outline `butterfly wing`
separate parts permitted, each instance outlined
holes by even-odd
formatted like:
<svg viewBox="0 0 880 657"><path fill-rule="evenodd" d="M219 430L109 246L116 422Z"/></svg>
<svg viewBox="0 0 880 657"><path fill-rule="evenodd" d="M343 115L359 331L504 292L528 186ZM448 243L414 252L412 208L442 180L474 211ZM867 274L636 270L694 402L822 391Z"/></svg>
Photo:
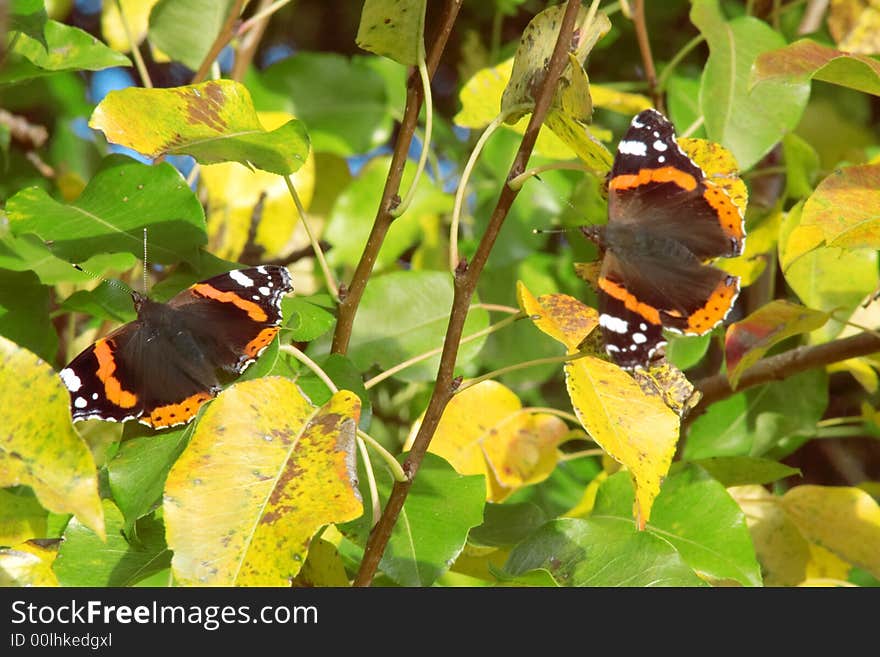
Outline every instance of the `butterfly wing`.
<svg viewBox="0 0 880 657"><path fill-rule="evenodd" d="M609 181L609 222L628 223L655 234L673 238L685 246L700 260L723 256L736 256L743 252L745 235L742 213L729 197L724 189L708 180L702 170L681 149L676 140L672 124L659 112L649 109L637 114L619 145Z"/></svg>
<svg viewBox="0 0 880 657"><path fill-rule="evenodd" d="M264 351L278 333L282 321L281 300L293 289L291 277L287 269L281 266L267 265L236 270L197 283L170 300L168 306L181 312L183 327L193 335L208 359L217 367L239 375Z"/></svg>

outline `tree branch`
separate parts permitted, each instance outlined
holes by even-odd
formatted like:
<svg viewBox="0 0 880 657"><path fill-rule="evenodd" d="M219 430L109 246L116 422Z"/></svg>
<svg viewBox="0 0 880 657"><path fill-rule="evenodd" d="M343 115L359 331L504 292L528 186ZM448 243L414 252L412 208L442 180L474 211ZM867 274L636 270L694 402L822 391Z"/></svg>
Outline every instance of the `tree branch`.
<svg viewBox="0 0 880 657"><path fill-rule="evenodd" d="M332 343L332 353L345 354L348 348L355 317L362 296L387 232L395 218L392 213L400 202L399 191L408 152L415 129L424 95L419 76L411 73L408 84L406 105L385 186L374 223L349 287L339 305L337 322ZM433 76L445 47L463 0L446 0L439 22L440 26L427 58L428 73Z"/></svg>
<svg viewBox="0 0 880 657"><path fill-rule="evenodd" d="M650 42L648 37L644 11L644 0L635 0L632 12L632 18L635 29L640 52L645 70L645 75L649 91L655 106L658 110L663 111L662 96L658 89L656 72L651 51Z"/></svg>
<svg viewBox="0 0 880 657"><path fill-rule="evenodd" d="M231 41L235 34L234 27L240 16L245 0L235 0L235 1L220 31L192 80L192 84L196 84L206 79L212 64L226 45Z"/></svg>
<svg viewBox="0 0 880 657"><path fill-rule="evenodd" d="M863 333L821 344L798 347L777 355L763 359L744 372L735 391L731 388L730 383L725 374L718 374L698 381L695 387L703 394L701 400L688 417L689 422L705 411L710 404L727 398L744 389L777 380L781 380L799 373L856 357L864 356L880 351L880 337L872 333Z"/></svg>
<svg viewBox="0 0 880 657"><path fill-rule="evenodd" d="M506 184L502 189L488 225L469 266L463 265L457 269L454 281L454 297L436 381L433 392L420 427L404 465L409 481L395 483L382 516L369 537L359 572L354 582L354 586L369 586L376 571L402 507L445 408L455 391L454 369L467 312L480 275L509 210L518 193ZM571 43L574 27L580 4L580 0L568 0L557 41L544 78L537 94L535 106L527 128L507 178L510 180L525 170L539 131L552 101L559 77L568 62L568 48Z"/></svg>

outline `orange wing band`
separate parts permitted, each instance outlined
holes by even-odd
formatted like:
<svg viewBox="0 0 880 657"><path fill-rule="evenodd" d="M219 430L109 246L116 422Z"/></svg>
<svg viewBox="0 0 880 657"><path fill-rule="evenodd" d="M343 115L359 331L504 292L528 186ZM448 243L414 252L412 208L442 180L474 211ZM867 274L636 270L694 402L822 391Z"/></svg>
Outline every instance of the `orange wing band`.
<svg viewBox="0 0 880 657"><path fill-rule="evenodd" d="M690 334L703 334L711 330L722 321L730 310L739 292L739 279L733 276L729 276L724 278L715 289L706 304L688 317L688 324L684 331Z"/></svg>
<svg viewBox="0 0 880 657"><path fill-rule="evenodd" d="M120 381L114 375L116 364L112 351L112 343L107 339L100 339L95 343L94 353L99 365L96 376L104 385L104 389L107 400L115 405L126 409L134 407L139 401L136 394L123 389Z"/></svg>
<svg viewBox="0 0 880 657"><path fill-rule="evenodd" d="M729 236L741 241L744 237L743 222L742 214L739 209L725 191L721 188L707 181L705 190L703 195L705 199L713 209L717 212L722 224L722 230Z"/></svg>
<svg viewBox="0 0 880 657"><path fill-rule="evenodd" d="M649 305L639 301L635 296L631 294L623 287L607 279L599 279L599 287L610 296L623 302L627 309L636 313L652 324L659 325L661 323L659 311Z"/></svg>
<svg viewBox="0 0 880 657"><path fill-rule="evenodd" d="M234 292L223 292L210 285L201 283L193 286L193 292L200 296L216 300L221 302L230 303L243 310L248 314L249 318L257 322L264 322L268 320L268 316L259 305L255 303L242 298Z"/></svg>
<svg viewBox="0 0 880 657"><path fill-rule="evenodd" d="M178 403L158 407L152 410L148 416L140 418L141 422L157 429L186 423L195 416L202 404L213 398L211 394L204 392L199 392Z"/></svg>
<svg viewBox="0 0 880 657"><path fill-rule="evenodd" d="M695 189L698 181L691 175L672 167L663 167L655 169L642 169L636 174L624 174L616 176L610 180L609 185L610 190L625 190L648 184L652 182L661 183L671 182L688 192Z"/></svg>
<svg viewBox="0 0 880 657"><path fill-rule="evenodd" d="M277 327L270 327L262 330L259 335L244 346L244 353L251 358L255 358L259 353L263 349L272 341L280 329Z"/></svg>

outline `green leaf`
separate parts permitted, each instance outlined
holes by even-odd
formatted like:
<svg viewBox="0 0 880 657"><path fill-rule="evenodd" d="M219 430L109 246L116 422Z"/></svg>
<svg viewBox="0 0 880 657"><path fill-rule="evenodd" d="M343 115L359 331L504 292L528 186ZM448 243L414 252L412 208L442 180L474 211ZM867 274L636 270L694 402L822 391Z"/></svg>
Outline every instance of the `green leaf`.
<svg viewBox="0 0 880 657"><path fill-rule="evenodd" d="M880 61L864 55L845 52L817 43L809 39L802 39L792 44L769 52L764 52L757 58L752 74L752 86L758 86L769 82L782 83L803 83L813 79L838 85L875 95L880 95Z"/></svg>
<svg viewBox="0 0 880 657"><path fill-rule="evenodd" d="M753 388L711 405L705 413L692 423L683 452L685 460L694 460L722 456L763 456L782 452L787 453L815 434L816 424L821 418L828 403L827 374L822 370L813 370L776 382Z"/></svg>
<svg viewBox="0 0 880 657"><path fill-rule="evenodd" d="M124 517L126 532L131 528L136 520L148 514L161 499L167 475L173 465L186 446L195 426L195 424L158 434L152 433L126 440L121 443L117 452L107 465L109 485L115 501Z"/></svg>
<svg viewBox="0 0 880 657"><path fill-rule="evenodd" d="M702 115L699 102L701 80L674 75L669 78L667 86L667 104L669 111L669 117L675 125L680 127L682 131L696 122ZM696 138L706 138L705 129L702 125L689 136Z"/></svg>
<svg viewBox="0 0 880 657"><path fill-rule="evenodd" d="M513 549L504 568L506 573L516 576L540 569L547 571L562 585L592 587L623 586L705 586L670 543L648 531L638 532L632 520L607 517L586 519L559 519L550 521Z"/></svg>
<svg viewBox="0 0 880 657"><path fill-rule="evenodd" d="M519 542L536 530L548 519L545 513L537 506L531 503L496 504L486 503L484 510L482 524L471 529L468 538L468 542L473 545L493 547L502 547L511 546Z"/></svg>
<svg viewBox="0 0 880 657"><path fill-rule="evenodd" d="M426 6L426 0L366 0L363 7L356 42L360 48L392 59L406 66L415 66L420 57L424 57L424 22Z"/></svg>
<svg viewBox="0 0 880 657"><path fill-rule="evenodd" d="M751 484L767 484L781 479L800 474L800 470L772 460L745 456L732 456L730 457L714 457L695 460L691 462L705 470L726 488Z"/></svg>
<svg viewBox="0 0 880 657"><path fill-rule="evenodd" d="M103 506L107 529L107 540L103 540L92 531L74 519L68 524L54 566L60 584L64 586L114 587L129 586L154 573L168 567L172 556L165 543L163 523L155 518L146 519L138 523L136 535L130 542L123 533L123 516L110 500L103 500Z"/></svg>
<svg viewBox="0 0 880 657"><path fill-rule="evenodd" d="M793 336L819 329L829 320L829 314L794 304L779 298L763 306L745 318L728 327L725 342L725 350L728 378L735 389L742 374L768 352L772 347Z"/></svg>
<svg viewBox="0 0 880 657"><path fill-rule="evenodd" d="M796 134L790 133L784 136L782 141L785 166L786 188L786 194L788 198L797 199L811 195L814 187L814 180L820 165L818 154L811 144Z"/></svg>
<svg viewBox="0 0 880 657"><path fill-rule="evenodd" d="M181 62L194 71L198 70L226 19L233 4L233 0L188 0L184 3L177 0L160 0L150 12L148 37L152 45L156 47L173 59Z"/></svg>
<svg viewBox="0 0 880 657"><path fill-rule="evenodd" d="M386 369L411 358L442 346L446 332L453 295L452 275L442 272L416 271L402 271L371 278L365 290L353 328L348 355L360 371L364 371L374 364ZM426 381L435 378L440 358L438 354L399 372L395 377L409 381ZM472 309L464 325L464 336L488 327L488 312L482 309ZM477 356L485 339L481 338L462 345L457 358L457 368L463 367Z"/></svg>
<svg viewBox="0 0 880 657"><path fill-rule="evenodd" d="M6 208L13 234L35 233L44 241L52 241L53 254L72 262L81 262L97 254L115 252L128 252L139 258L143 257L143 229L147 227L151 261L159 263L175 263L181 260L198 261L197 247L207 242L204 214L201 204L174 167L166 163L154 166L144 165L122 155L112 155L104 159L101 167L75 202L68 204L58 203L40 188L32 187L22 190L8 201Z"/></svg>
<svg viewBox="0 0 880 657"><path fill-rule="evenodd" d="M34 273L28 271L16 272L0 269L0 334L28 349L47 361L53 361L57 352L58 336L49 318L50 300L50 289L42 284Z"/></svg>
<svg viewBox="0 0 880 657"><path fill-rule="evenodd" d="M748 79L753 64L760 54L785 45L784 38L763 22L753 17L741 17L726 22L717 0L694 0L691 11L691 20L708 40L710 55L703 72L700 94L700 103L708 138L722 144L732 151L741 169L749 169L763 157L779 140L782 135L796 127L809 97L809 83L769 82L753 89L748 90Z"/></svg>
<svg viewBox="0 0 880 657"><path fill-rule="evenodd" d="M95 276L101 275L109 270L124 271L133 267L137 260L130 254L99 254L82 263L82 271L75 268L69 262L57 257L43 241L33 234L26 234L18 238L8 234L0 238L0 268L16 271L26 271L31 270L36 273L42 283L52 285L63 282L85 283L94 280Z"/></svg>
<svg viewBox="0 0 880 657"><path fill-rule="evenodd" d="M680 370L685 370L697 364L703 357L706 353L710 345L712 336L708 334L701 336L692 336L676 335L670 334L666 353L667 359Z"/></svg>
<svg viewBox="0 0 880 657"><path fill-rule="evenodd" d="M285 323L283 336L286 340L289 334L291 340L297 342L309 342L323 335L335 325L336 318L332 311L333 305L332 301L328 295L314 295L310 297L288 296L282 302L283 316L288 319Z"/></svg>
<svg viewBox="0 0 880 657"><path fill-rule="evenodd" d="M262 83L276 94L275 105L265 109L283 109L295 115L307 126L314 150L345 156L366 152L387 140L392 131L383 78L368 65L366 58L356 56L351 58L334 53L313 53L303 52L270 66L263 74Z"/></svg>
<svg viewBox="0 0 880 657"><path fill-rule="evenodd" d="M57 373L45 362L32 353L5 339L0 337L0 408L4 408L3 439L0 443L0 487L24 485L31 486L42 506L56 513L75 513L82 523L102 533L104 528L94 459L86 444L71 426L69 394Z"/></svg>
<svg viewBox="0 0 880 657"><path fill-rule="evenodd" d="M189 154L203 164L233 161L280 175L289 175L300 168L308 155L309 143L304 124L293 119L275 130L266 131L260 122L247 88L233 80L214 80L195 85L164 89L148 89L133 87L110 92L95 109L89 123L90 127L103 131L109 141L126 146L154 158L167 154Z"/></svg>
<svg viewBox="0 0 880 657"><path fill-rule="evenodd" d="M380 570L402 586L428 586L446 571L464 547L469 530L481 523L486 487L483 475L460 475L441 457L427 453L414 480L379 566ZM356 544L364 546L370 531L370 513L338 528ZM386 467L377 467L376 478L383 507L394 482ZM367 480L364 474L358 477L364 487ZM362 495L368 500L368 491L364 488Z"/></svg>
<svg viewBox="0 0 880 657"><path fill-rule="evenodd" d="M814 250L796 260L784 273L785 280L805 306L845 316L857 307L873 292L877 284L878 252L873 249L846 249L827 247ZM814 340L827 340L837 335L844 325L833 318L810 337Z"/></svg>
<svg viewBox="0 0 880 657"><path fill-rule="evenodd" d="M8 24L7 29L11 32L19 31L25 34L40 43L48 50L49 46L44 35L45 27L48 20L48 15L45 8L44 0L12 0L9 9Z"/></svg>
<svg viewBox="0 0 880 657"><path fill-rule="evenodd" d="M335 203L322 238L334 245L327 255L329 263L334 266L356 266L369 236L372 222L365 220L364 209L378 207L390 165L390 158L382 157L374 159L357 178L341 192ZM432 217L449 212L452 208L452 197L442 192L428 176L421 176L412 203L407 212L392 223L384 240L376 262L378 267L393 266L400 255L424 238L426 222ZM410 162L405 168L401 184L402 188L410 188L416 167Z"/></svg>
<svg viewBox="0 0 880 657"><path fill-rule="evenodd" d="M0 85L13 83L62 71L89 70L99 70L115 66L131 66L130 60L125 56L111 49L91 35L80 29L50 20L45 23L44 42L24 33L20 34L0 73Z"/></svg>
<svg viewBox="0 0 880 657"><path fill-rule="evenodd" d="M94 290L81 290L76 292L61 303L60 309L67 312L82 312L104 320L109 320L121 323L132 321L136 316L133 305L131 292L117 285L102 281Z"/></svg>
<svg viewBox="0 0 880 657"><path fill-rule="evenodd" d="M716 580L733 580L747 586L761 586L760 570L742 510L726 491L724 486L698 467L690 466L682 469L667 478L655 503L646 531L670 543L688 565L696 571ZM628 473L618 473L607 479L599 488L591 518L598 519L611 516L623 520L630 518L634 496L632 484Z"/></svg>

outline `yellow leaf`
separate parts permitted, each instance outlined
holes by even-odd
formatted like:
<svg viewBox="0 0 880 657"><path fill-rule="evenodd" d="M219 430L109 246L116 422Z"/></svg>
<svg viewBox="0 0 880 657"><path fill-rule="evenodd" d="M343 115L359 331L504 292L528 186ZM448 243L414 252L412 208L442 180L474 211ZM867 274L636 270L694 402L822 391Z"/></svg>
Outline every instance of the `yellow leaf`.
<svg viewBox="0 0 880 657"><path fill-rule="evenodd" d="M601 485L608 477L608 473L604 471L598 474L586 487L580 501L573 507L563 514L564 517L583 518L587 518L592 512L598 490Z"/></svg>
<svg viewBox="0 0 880 657"><path fill-rule="evenodd" d="M810 546L780 506L778 498L759 485L730 487L728 491L743 510L761 568L765 586L796 586L805 579L807 565L811 558Z"/></svg>
<svg viewBox="0 0 880 657"><path fill-rule="evenodd" d="M738 175L739 168L735 158L731 152L719 143L697 138L682 138L677 140L682 149L697 163L707 176L706 186L713 185L723 188L738 209L741 215L745 213L748 200L748 193L746 185Z"/></svg>
<svg viewBox="0 0 880 657"><path fill-rule="evenodd" d="M306 560L301 570L294 580L292 585L302 587L347 587L350 583L342 559L333 543L322 538L318 538L311 541Z"/></svg>
<svg viewBox="0 0 880 657"><path fill-rule="evenodd" d="M831 34L840 49L848 52L871 55L880 53L880 0L832 0L828 19L828 27Z"/></svg>
<svg viewBox="0 0 880 657"><path fill-rule="evenodd" d="M851 568L851 564L841 559L832 552L818 545L810 544L810 559L807 565L806 572L806 581L815 580L829 580L846 581L849 575Z"/></svg>
<svg viewBox="0 0 880 657"><path fill-rule="evenodd" d="M115 50L125 53L131 50L131 44L125 30L115 1L102 3L101 33L108 45ZM120 0L133 40L136 45L141 43L147 35L150 13L159 0Z"/></svg>
<svg viewBox="0 0 880 657"><path fill-rule="evenodd" d="M602 85L591 83L590 88L593 105L626 115L634 115L653 106L648 96L621 91Z"/></svg>
<svg viewBox="0 0 880 657"><path fill-rule="evenodd" d="M682 417L698 404L702 395L687 378L683 372L664 359L653 362L649 369L632 371L632 376L646 395L658 397L669 408Z"/></svg>
<svg viewBox="0 0 880 657"><path fill-rule="evenodd" d="M876 577L880 577L880 507L868 493L857 488L805 485L792 488L782 497L783 508L807 540L825 548L841 558L870 572Z"/></svg>
<svg viewBox="0 0 880 657"><path fill-rule="evenodd" d="M531 316L533 323L546 334L565 345L569 353L576 353L580 344L593 330L598 324L598 314L596 310L582 303L570 295L559 294L543 295L536 299L521 281L517 281L517 298L521 310Z"/></svg>
<svg viewBox="0 0 880 657"><path fill-rule="evenodd" d="M446 459L460 474L482 474L487 476L487 499L496 502L503 500L517 489L546 479L555 467L558 457L557 446L568 433L566 424L554 415L535 413L523 408L519 399L510 389L494 381L483 381L456 394L445 409L428 450ZM417 430L420 420L410 434L412 440Z"/></svg>
<svg viewBox="0 0 880 657"><path fill-rule="evenodd" d="M323 525L355 519L363 513L355 475L354 440L361 405L355 393L338 391L322 408L316 410L293 382L277 376L237 383L221 393L205 412L189 444L168 475L164 499L167 541L174 554L172 565L175 577L185 584L224 585L287 586L300 570L313 535Z"/></svg>
<svg viewBox="0 0 880 657"><path fill-rule="evenodd" d="M35 498L29 495L18 495L8 490L0 489L0 545L14 545L33 538L43 538L46 534L47 511L38 502Z"/></svg>
<svg viewBox="0 0 880 657"><path fill-rule="evenodd" d="M309 241L295 204L282 177L259 169L251 170L232 162L202 166L199 177L208 194L208 207L207 224L212 253L222 258L237 261L246 245L256 206L263 201L254 239L256 245L263 248L262 260L276 258L307 246ZM305 163L290 177L304 207L308 209L313 196L315 183L315 167L314 154L310 151ZM258 112L258 119L270 131L283 125L295 117L285 112ZM312 217L311 229L319 234L321 228Z"/></svg>
<svg viewBox="0 0 880 657"><path fill-rule="evenodd" d="M590 356L585 356L565 363L566 384L573 407L581 423L593 439L614 459L628 468L635 482L636 496L634 512L642 529L649 518L652 505L671 463L679 433L679 417L666 405L661 397L645 394L637 382L627 373L608 361ZM576 353L580 344L593 330L598 322L595 310L566 295L545 295L536 299L522 283L518 281L517 294L521 309L530 315L538 328L566 346L569 354Z"/></svg>
<svg viewBox="0 0 880 657"><path fill-rule="evenodd" d="M30 542L26 542L10 548L0 549L0 587L31 587L35 586L48 587L57 587L59 584L52 568L57 553L55 549L46 548Z"/></svg>
<svg viewBox="0 0 880 657"><path fill-rule="evenodd" d="M96 467L91 452L71 424L69 393L56 372L37 356L0 336L0 406L3 410L3 430L0 434L0 487L26 485L32 488L42 506L55 513L72 513L103 538L104 534L103 514L99 497Z"/></svg>
<svg viewBox="0 0 880 657"><path fill-rule="evenodd" d="M614 364L590 355L565 363L566 384L575 413L594 441L611 456L630 471L636 491L634 513L641 529L650 518L651 508L671 464L679 433L679 418L659 397L647 396L631 376Z"/></svg>

